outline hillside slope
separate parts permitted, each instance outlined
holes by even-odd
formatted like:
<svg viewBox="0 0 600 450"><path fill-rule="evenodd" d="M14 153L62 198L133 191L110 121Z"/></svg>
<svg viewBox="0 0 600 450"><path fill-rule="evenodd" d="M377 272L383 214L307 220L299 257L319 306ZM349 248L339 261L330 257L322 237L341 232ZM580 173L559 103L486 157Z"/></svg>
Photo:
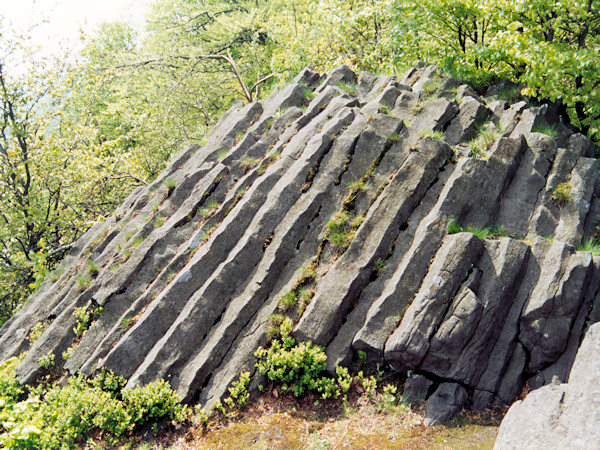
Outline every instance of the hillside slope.
<svg viewBox="0 0 600 450"><path fill-rule="evenodd" d="M211 406L244 369L254 372L254 350L267 341L270 324L279 320L272 314L287 314L295 320L294 337L326 346L329 371L360 356L391 371L410 371L432 380L430 405L438 405L431 421L442 420L465 404L478 409L511 403L527 384L533 388L567 377L584 332L597 317L600 259L575 247L596 234L600 219L598 163L592 142L563 124L550 105L530 106L525 100L510 104L500 98L507 87L495 86L482 97L431 66L420 65L400 79L353 73L343 65L325 77L307 69L263 102L232 106L210 133L205 146L188 146L151 185L134 191L114 216L82 235L58 271L0 331L0 361L29 350L17 371L21 383L32 383L47 370L39 365L42 357L53 353L58 368L88 374L105 367L127 378L129 387L164 377L185 400ZM28 338L33 328L45 330L30 348Z"/></svg>

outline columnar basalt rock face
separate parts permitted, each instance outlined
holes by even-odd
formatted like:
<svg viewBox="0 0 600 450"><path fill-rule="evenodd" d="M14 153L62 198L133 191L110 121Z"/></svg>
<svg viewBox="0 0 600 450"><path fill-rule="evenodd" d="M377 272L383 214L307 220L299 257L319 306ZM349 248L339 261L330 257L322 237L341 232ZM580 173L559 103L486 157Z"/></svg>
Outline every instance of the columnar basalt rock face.
<svg viewBox="0 0 600 450"><path fill-rule="evenodd" d="M392 371L409 371L427 379L433 423L447 418L465 404L477 408L510 404L527 384L535 388L549 383L554 376L566 381L584 331L597 318L600 259L575 249L583 240L595 236L600 220L598 165L591 142L564 124L549 105L533 106L523 101L510 105L495 96L480 95L441 74L435 66L417 66L401 80L362 73L358 76L343 66L324 76L307 69L260 104L234 104L207 137L205 146L188 146L151 185L134 191L111 219L92 227L75 245L61 267L60 276L47 282L0 331L0 360L28 351L17 370L20 382L33 383L43 372L38 360L52 351L59 368L91 374L104 367L128 378L129 387L165 377L185 400L210 406L244 370L254 371L254 349L266 343L270 317L283 310L278 300L301 284L311 301L286 312L295 320L294 337L325 346L329 371L365 352L370 363ZM102 310L83 337L75 336L76 308L101 306ZM28 334L38 321L49 326L29 349ZM501 232L488 240L469 232L492 226ZM93 260L100 272L88 283L88 261ZM464 232L448 234L450 221ZM556 188L568 189L565 198L557 199ZM536 132L552 127L556 138Z"/></svg>

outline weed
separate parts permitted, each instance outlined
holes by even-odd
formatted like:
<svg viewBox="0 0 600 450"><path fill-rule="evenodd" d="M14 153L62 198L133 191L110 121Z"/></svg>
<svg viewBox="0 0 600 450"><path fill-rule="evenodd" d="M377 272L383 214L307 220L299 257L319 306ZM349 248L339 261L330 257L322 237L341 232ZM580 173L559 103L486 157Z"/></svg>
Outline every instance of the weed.
<svg viewBox="0 0 600 450"><path fill-rule="evenodd" d="M571 186L570 182L565 182L557 185L550 197L553 203L559 207L563 206L572 200Z"/></svg>
<svg viewBox="0 0 600 450"><path fill-rule="evenodd" d="M167 189L167 195L169 195L173 192L177 185L176 181L173 178L169 177L165 179L163 183Z"/></svg>
<svg viewBox="0 0 600 450"><path fill-rule="evenodd" d="M337 87L345 91L351 96L356 96L357 94L357 86L355 82L354 83L350 82L340 82L336 84Z"/></svg>
<svg viewBox="0 0 600 450"><path fill-rule="evenodd" d="M420 131L419 136L421 138L432 138L440 141L444 141L445 137L443 132L438 130L435 131L431 129L424 129Z"/></svg>
<svg viewBox="0 0 600 450"><path fill-rule="evenodd" d="M378 109L378 112L381 114L389 115L391 113L390 109L386 106L382 105L380 105Z"/></svg>
<svg viewBox="0 0 600 450"><path fill-rule="evenodd" d="M86 265L88 274L89 274L91 278L96 278L99 273L99 269L96 263L91 259L89 259Z"/></svg>
<svg viewBox="0 0 600 450"><path fill-rule="evenodd" d="M359 361L360 359L361 363L366 364L367 360L367 354L365 351L361 350L359 350L358 353Z"/></svg>
<svg viewBox="0 0 600 450"><path fill-rule="evenodd" d="M218 160L222 160L228 155L229 151L228 149L221 149L217 154L217 158Z"/></svg>
<svg viewBox="0 0 600 450"><path fill-rule="evenodd" d="M260 160L260 159L247 156L245 156L239 163L241 168L245 170L246 169L252 168L259 164Z"/></svg>
<svg viewBox="0 0 600 450"><path fill-rule="evenodd" d="M156 229L160 228L166 221L166 217L165 217L161 214L157 214L154 218L153 223L153 227Z"/></svg>
<svg viewBox="0 0 600 450"><path fill-rule="evenodd" d="M238 131L235 136L234 139L234 143L236 144L240 142L243 138L245 134L245 132L243 131Z"/></svg>
<svg viewBox="0 0 600 450"><path fill-rule="evenodd" d="M509 103L514 103L519 99L521 95L521 91L519 87L515 85L512 85L501 88L498 92L497 97L498 99L507 101Z"/></svg>
<svg viewBox="0 0 600 450"><path fill-rule="evenodd" d="M426 97L429 97L433 95L442 85L442 80L439 78L435 78L429 80L422 85L422 90Z"/></svg>
<svg viewBox="0 0 600 450"><path fill-rule="evenodd" d="M496 239L507 236L507 234L502 226L500 226L493 224L483 228L469 227L464 228L459 225L455 220L451 220L447 227L448 234L455 234L461 232L469 232L475 234L478 238L482 240L489 239Z"/></svg>
<svg viewBox="0 0 600 450"><path fill-rule="evenodd" d="M534 132L541 133L547 135L553 139L556 139L558 135L558 130L555 125L538 124L538 125L533 126L531 131Z"/></svg>
<svg viewBox="0 0 600 450"><path fill-rule="evenodd" d="M600 256L600 243L597 239L589 238L585 240L578 246L577 250L580 251L591 252L593 256Z"/></svg>
<svg viewBox="0 0 600 450"><path fill-rule="evenodd" d="M70 358L77 347L76 345L71 345L73 346L69 346L62 354L62 357L64 361L66 361Z"/></svg>
<svg viewBox="0 0 600 450"><path fill-rule="evenodd" d="M120 327L124 330L128 330L137 320L137 318L135 317L123 317L120 322Z"/></svg>
<svg viewBox="0 0 600 450"><path fill-rule="evenodd" d="M52 370L50 369L54 368L55 362L55 357L54 353L51 351L41 357L40 358L38 362L39 362L40 367L47 370Z"/></svg>
<svg viewBox="0 0 600 450"><path fill-rule="evenodd" d="M84 291L85 290L90 286L91 282L91 278L89 274L78 274L77 278L76 279L76 283L80 291Z"/></svg>
<svg viewBox="0 0 600 450"><path fill-rule="evenodd" d="M350 245L354 236L354 230L348 231L346 225L350 215L345 211L340 211L331 219L327 225L328 231L328 239L337 251L339 255L344 252Z"/></svg>
<svg viewBox="0 0 600 450"><path fill-rule="evenodd" d="M368 183L361 179L349 184L348 187L349 191L365 192L371 187Z"/></svg>
<svg viewBox="0 0 600 450"><path fill-rule="evenodd" d="M95 320L101 313L103 308L98 306L98 307L93 306L88 306L80 307L74 309L73 316L77 319L77 323L73 330L77 337L83 336L89 327L93 324Z"/></svg>
<svg viewBox="0 0 600 450"><path fill-rule="evenodd" d="M363 214L358 216L353 219L350 225L353 230L357 230L364 221L366 217L366 214Z"/></svg>
<svg viewBox="0 0 600 450"><path fill-rule="evenodd" d="M309 102L316 97L316 93L311 89L309 88L305 88L303 91L303 95L305 100Z"/></svg>
<svg viewBox="0 0 600 450"><path fill-rule="evenodd" d="M396 142L400 140L401 137L400 134L401 133L395 132L387 139L392 142Z"/></svg>
<svg viewBox="0 0 600 450"><path fill-rule="evenodd" d="M288 292L280 298L278 304L281 311L285 312L292 308L293 307L297 305L298 299L296 292L292 290Z"/></svg>
<svg viewBox="0 0 600 450"><path fill-rule="evenodd" d="M42 322L38 322L34 324L34 325L31 329L28 336L27 337L27 341L29 342L30 346L32 346L49 326L49 323Z"/></svg>
<svg viewBox="0 0 600 450"><path fill-rule="evenodd" d="M447 226L447 230L448 234L454 234L462 232L463 230L456 220L452 219L448 224Z"/></svg>
<svg viewBox="0 0 600 450"><path fill-rule="evenodd" d="M377 259L374 263L375 271L376 271L378 276L380 276L383 272L385 268L385 264L383 260L381 259Z"/></svg>
<svg viewBox="0 0 600 450"><path fill-rule="evenodd" d="M482 126L478 127L477 133L475 137L467 143L467 147L469 147L469 152L468 157L486 159L488 151L494 142L501 136L501 131L492 123L490 122Z"/></svg>
<svg viewBox="0 0 600 450"><path fill-rule="evenodd" d="M416 105L411 109L411 113L414 115L416 115L418 114L424 109L426 102L422 100L421 100L416 103Z"/></svg>

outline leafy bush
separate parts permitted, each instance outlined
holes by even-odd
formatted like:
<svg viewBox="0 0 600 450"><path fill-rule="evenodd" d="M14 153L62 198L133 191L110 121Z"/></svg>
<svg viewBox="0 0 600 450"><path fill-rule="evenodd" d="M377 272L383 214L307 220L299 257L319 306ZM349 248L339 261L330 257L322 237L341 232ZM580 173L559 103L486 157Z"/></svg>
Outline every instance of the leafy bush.
<svg viewBox="0 0 600 450"><path fill-rule="evenodd" d="M189 407L180 404L176 395L165 381L159 381L130 390L123 389L126 380L107 371L101 373L90 381L81 375L71 377L66 387L41 385L36 388L31 388L28 398L22 401L24 390L18 383L14 370L19 362L15 357L0 365L0 445L4 448L40 448L47 449L80 447L79 443L90 436L97 433L106 434L110 445L118 442L118 438L132 432L135 428L150 422L156 424L161 420L168 419L181 421L186 419L190 413Z"/></svg>
<svg viewBox="0 0 600 450"><path fill-rule="evenodd" d="M17 358L14 357L9 359L0 365L0 410L10 403L15 403L24 392L23 388L21 387L15 374L15 369L20 362Z"/></svg>
<svg viewBox="0 0 600 450"><path fill-rule="evenodd" d="M131 415L134 422L139 425L165 418L180 421L184 420L189 414L188 408L180 404L175 392L171 389L169 383L163 380L159 380L149 384L131 389L126 389L122 390L123 401Z"/></svg>
<svg viewBox="0 0 600 450"><path fill-rule="evenodd" d="M102 311L102 307L88 306L76 308L75 309L72 315L78 319L77 324L73 329L73 331L78 337L83 335L92 324L97 317Z"/></svg>
<svg viewBox="0 0 600 450"><path fill-rule="evenodd" d="M292 327L292 320L287 318L281 323L280 330L281 340L277 339L273 340L270 347L266 349L261 347L254 353L258 361L256 365L259 372L264 375L272 381L279 383L281 392L292 392L296 397L300 397L311 391L321 394L322 398L337 398L342 393L347 392L351 385L352 378L346 368L340 367L336 369L337 379L330 378L322 375L326 368L326 355L323 348L310 342L304 342L297 344L290 335Z"/></svg>

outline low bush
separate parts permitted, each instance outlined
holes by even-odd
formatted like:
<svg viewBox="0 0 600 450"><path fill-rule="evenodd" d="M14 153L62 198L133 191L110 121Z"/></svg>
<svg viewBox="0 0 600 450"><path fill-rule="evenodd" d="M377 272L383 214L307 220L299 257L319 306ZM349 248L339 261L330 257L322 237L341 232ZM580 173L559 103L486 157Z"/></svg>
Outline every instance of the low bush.
<svg viewBox="0 0 600 450"><path fill-rule="evenodd" d="M103 372L90 380L80 375L71 377L67 385L63 387L56 385L42 385L31 389L27 397L18 382L14 371L20 360L13 358L0 365L0 444L3 448L44 449L67 448L80 448L85 441L98 433L110 445L116 445L122 437L132 432L141 426L152 423L155 428L163 420L183 421L192 413L188 407L180 404L177 396L165 381L156 381L145 386L132 389L123 389L126 380L109 372Z"/></svg>
<svg viewBox="0 0 600 450"><path fill-rule="evenodd" d="M291 392L295 397L300 397L310 392L319 393L324 399L335 398L348 391L352 382L352 378L346 368L340 367L336 368L337 378L332 378L322 375L326 368L327 357L322 347L309 342L303 342L296 344L295 339L290 336L292 325L291 319L285 318L280 327L280 333L281 339L274 339L269 348L260 348L254 353L258 361L256 365L259 372L264 375L270 380L277 383L281 392Z"/></svg>

